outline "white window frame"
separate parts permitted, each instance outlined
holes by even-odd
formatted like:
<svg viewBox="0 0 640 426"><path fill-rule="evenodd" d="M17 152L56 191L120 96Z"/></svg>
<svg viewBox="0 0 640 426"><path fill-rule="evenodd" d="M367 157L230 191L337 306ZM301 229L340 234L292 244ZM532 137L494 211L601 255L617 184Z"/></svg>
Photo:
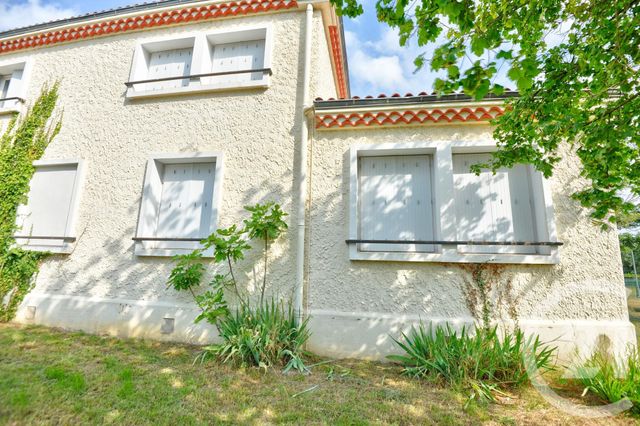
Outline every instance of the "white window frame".
<svg viewBox="0 0 640 426"><path fill-rule="evenodd" d="M488 140L464 141L437 140L424 142L361 144L351 146L349 154L350 164L349 191L349 223L348 240L360 240L359 199L359 158L371 156L404 155L433 155L432 184L434 228L434 240L443 241L457 241L456 216L454 197L453 154L491 152L496 150L495 142ZM351 260L427 262L534 264L559 264L559 248L555 246L538 246L536 254L500 253L466 253L460 250L458 246L435 245L435 252L381 252L361 251L358 243L349 243L349 256ZM549 181L539 174L540 180L531 186L535 212L534 219L539 241L557 241L554 212Z"/></svg>
<svg viewBox="0 0 640 426"><path fill-rule="evenodd" d="M212 48L215 43L226 43L265 38L265 44L263 68L271 68L273 43L273 26L269 24L256 26L240 26L218 31L191 33L151 39L138 42L135 48L129 78L130 82L140 81L148 79L148 65L149 53L159 51L186 47L190 43L193 47L191 69L191 75L205 74L213 72L211 61ZM267 88L270 84L270 77L268 73L264 73L262 79L242 82L231 82L207 83L207 76L201 79L206 82L203 85L200 78L191 78L187 86L152 90L145 89L145 84L133 85L127 89L126 97L132 99L163 96L196 94L200 93L258 88Z"/></svg>
<svg viewBox="0 0 640 426"><path fill-rule="evenodd" d="M6 97L15 97L25 100L27 95L28 82L30 79L32 68L32 60L26 59L16 59L0 61L0 75L5 75L12 74L18 71L22 71L19 78L15 77L11 79ZM23 102L16 99L9 101L0 101L0 115L18 113L22 111L23 107ZM1 96L1 88L0 89Z"/></svg>
<svg viewBox="0 0 640 426"><path fill-rule="evenodd" d="M220 152L194 152L192 153L164 153L152 154L147 163L144 180L143 190L137 224L136 237L154 237L155 229L158 213L159 192L162 188L160 168L161 164L190 163L215 163L213 191L211 203L211 217L208 234L201 237L206 237L217 229L222 191L222 187L224 164L224 154ZM162 248L157 248L157 241L136 241L134 253L138 256L171 257L180 254L187 254L198 248L203 248L199 242L177 242L164 243ZM213 249L203 251L203 257L213 257Z"/></svg>
<svg viewBox="0 0 640 426"><path fill-rule="evenodd" d="M76 175L72 192L69 215L65 228L65 234L60 236L67 238L75 238L75 234L77 222L79 215L81 192L84 183L86 166L84 160L78 159L63 159L59 160L37 160L32 163L35 168L44 168L54 166L76 165ZM68 254L72 253L76 245L76 241L62 240L52 240L56 244L46 245L41 245L31 244L29 239L23 238L16 238L16 244L25 250L46 252L62 254ZM24 235L20 229L16 230L17 235ZM26 205L21 205L19 209L26 208Z"/></svg>

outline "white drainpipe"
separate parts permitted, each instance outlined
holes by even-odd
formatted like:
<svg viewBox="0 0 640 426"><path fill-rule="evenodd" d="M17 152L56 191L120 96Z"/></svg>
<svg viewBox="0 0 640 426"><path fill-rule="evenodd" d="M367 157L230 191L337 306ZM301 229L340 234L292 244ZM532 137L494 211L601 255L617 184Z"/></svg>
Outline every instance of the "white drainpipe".
<svg viewBox="0 0 640 426"><path fill-rule="evenodd" d="M303 79L302 104L299 113L300 113L301 125L299 146L300 154L300 176L298 189L297 230L296 259L296 276L294 296L294 308L298 314L299 318L305 317L304 306L304 282L305 240L307 184L307 161L308 139L308 125L305 112L309 95L310 75L313 8L312 4L307 4L306 11L305 34L303 58Z"/></svg>

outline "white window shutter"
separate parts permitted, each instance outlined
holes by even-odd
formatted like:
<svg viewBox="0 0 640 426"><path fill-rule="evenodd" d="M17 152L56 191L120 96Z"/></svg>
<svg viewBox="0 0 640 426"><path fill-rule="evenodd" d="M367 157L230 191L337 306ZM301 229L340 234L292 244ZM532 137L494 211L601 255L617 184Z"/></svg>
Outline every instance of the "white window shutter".
<svg viewBox="0 0 640 426"><path fill-rule="evenodd" d="M500 169L494 174L490 171L485 171L476 176L470 169L473 164L489 162L492 154L454 154L453 159L457 236L458 240L487 241L531 241L535 239L531 201L530 179L527 167L520 165L508 170ZM535 247L527 246L461 246L460 251L471 253L535 253Z"/></svg>
<svg viewBox="0 0 640 426"><path fill-rule="evenodd" d="M265 40L252 40L239 42L219 44L214 46L212 58L212 72L223 72L256 69L260 69L264 67L264 60ZM254 80L259 80L263 78L263 73L244 73L240 74L236 74L217 76L211 80L215 83L242 82Z"/></svg>
<svg viewBox="0 0 640 426"><path fill-rule="evenodd" d="M213 188L215 173L215 163L177 163L173 164L165 164L162 176L162 191L158 214L156 237L167 238L200 238L208 236L210 227L211 215L211 201L213 197ZM157 247L172 245L160 242Z"/></svg>
<svg viewBox="0 0 640 426"><path fill-rule="evenodd" d="M0 99L3 99L8 97L9 90L9 86L11 83L11 75L0 75ZM5 101L0 101L0 108L3 108L5 105Z"/></svg>
<svg viewBox="0 0 640 426"><path fill-rule="evenodd" d="M360 162L360 238L375 240L433 240L433 223L430 156L381 156L379 157L361 157ZM361 244L360 249L366 251L433 251L433 245L399 244Z"/></svg>
<svg viewBox="0 0 640 426"><path fill-rule="evenodd" d="M182 76L187 76L191 74L191 64L193 51L192 47L183 49L175 49L156 52L152 52L150 55L148 73L148 79ZM179 80L172 80L150 83L147 86L147 90L155 90L188 86L190 79L185 79Z"/></svg>
<svg viewBox="0 0 640 426"><path fill-rule="evenodd" d="M25 235L56 237L63 237L68 236L68 227L70 220L74 187L77 176L77 164L59 165L38 167L31 179L27 205L20 208L18 219L19 235ZM60 246L64 240L38 239L28 239L27 244L35 246Z"/></svg>

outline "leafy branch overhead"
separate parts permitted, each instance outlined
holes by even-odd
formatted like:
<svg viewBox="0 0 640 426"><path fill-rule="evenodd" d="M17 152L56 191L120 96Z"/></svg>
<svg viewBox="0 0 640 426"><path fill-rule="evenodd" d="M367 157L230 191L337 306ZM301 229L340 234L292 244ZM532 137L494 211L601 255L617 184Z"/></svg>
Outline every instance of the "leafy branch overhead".
<svg viewBox="0 0 640 426"><path fill-rule="evenodd" d="M518 88L520 97L510 100L506 113L496 121L494 136L499 147L489 166L494 170L520 163L532 164L548 178L564 154L563 143L568 142L581 162L581 175L591 183L572 194L585 207L592 209L592 217L606 226L639 209L619 193L626 189L633 196L640 197L640 2L636 0L611 1L541 0L461 0L377 0L376 9L378 20L397 29L403 46L410 42L424 47L426 51L415 60L417 71L427 65L434 71L446 70L446 77L435 80L434 88L440 95L461 90L479 100L490 93L501 94L506 90L494 80L503 69ZM364 13L359 0L332 0L341 14L354 17Z"/></svg>

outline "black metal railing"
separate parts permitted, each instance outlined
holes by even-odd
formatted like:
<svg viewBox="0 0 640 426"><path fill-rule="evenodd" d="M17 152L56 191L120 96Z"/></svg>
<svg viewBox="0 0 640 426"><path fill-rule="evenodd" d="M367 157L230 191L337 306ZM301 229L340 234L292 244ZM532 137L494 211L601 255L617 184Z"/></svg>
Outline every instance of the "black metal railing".
<svg viewBox="0 0 640 426"><path fill-rule="evenodd" d="M197 238L181 238L159 237L133 237L132 240L137 242L140 241L156 241L179 242L200 242L207 237Z"/></svg>
<svg viewBox="0 0 640 426"><path fill-rule="evenodd" d="M187 80L200 78L220 76L229 75L251 73L267 73L268 75L272 75L272 68L262 68L260 69L256 69L240 70L220 72L215 72L182 76L165 77L153 79L149 79L125 82L124 84L128 87L138 84L161 82L167 81L180 80Z"/></svg>
<svg viewBox="0 0 640 426"><path fill-rule="evenodd" d="M0 98L0 103L6 101L16 100L22 103L24 103L27 101L23 98L19 97L9 97L5 98Z"/></svg>
<svg viewBox="0 0 640 426"><path fill-rule="evenodd" d="M431 240L385 240L363 239L347 239L345 243L350 244L362 243L365 244L413 244L446 245L469 245L492 246L496 245L501 246L560 246L564 244L562 242L550 241L535 242L527 241L453 241Z"/></svg>
<svg viewBox="0 0 640 426"><path fill-rule="evenodd" d="M42 240L62 240L66 242L74 242L76 241L76 237L63 236L48 236L26 235L14 235L11 237L15 239Z"/></svg>

